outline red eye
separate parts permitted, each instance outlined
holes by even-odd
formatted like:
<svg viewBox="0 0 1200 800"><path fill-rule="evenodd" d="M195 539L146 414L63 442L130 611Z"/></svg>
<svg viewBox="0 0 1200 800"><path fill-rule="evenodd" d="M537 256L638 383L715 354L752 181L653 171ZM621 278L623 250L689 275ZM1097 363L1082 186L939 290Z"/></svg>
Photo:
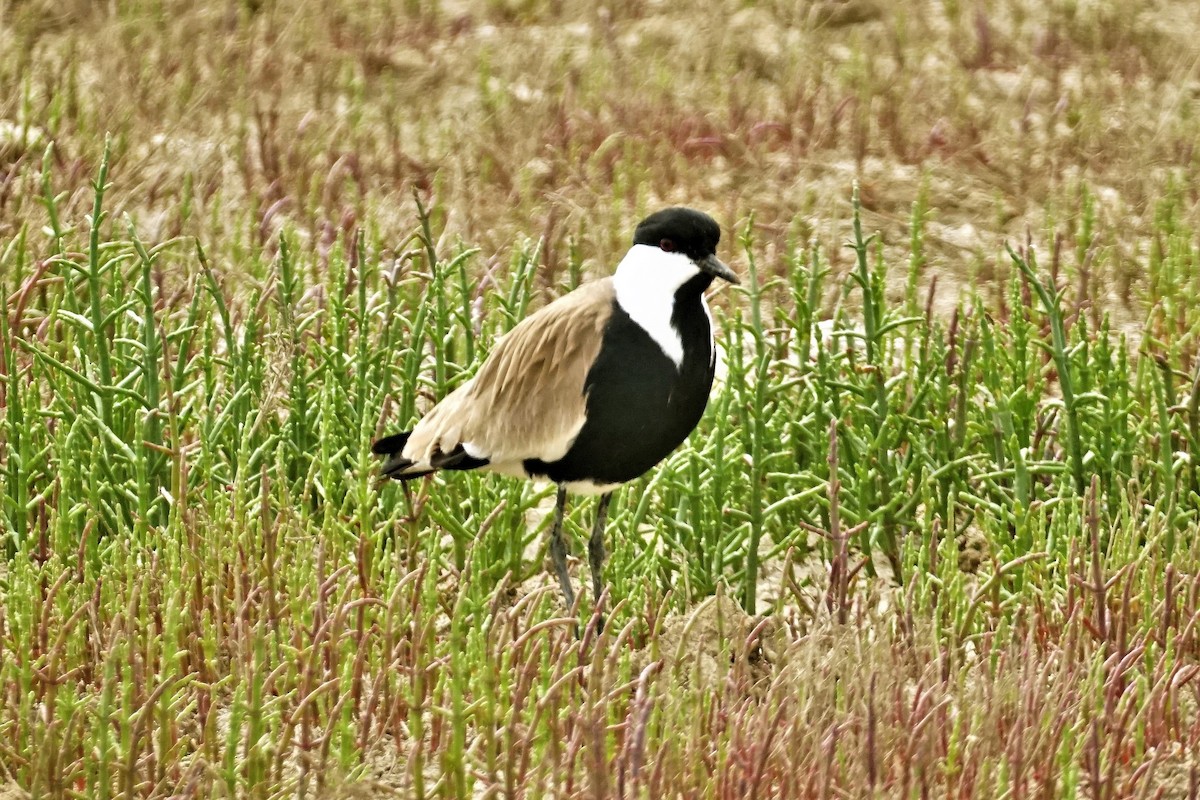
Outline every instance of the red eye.
<svg viewBox="0 0 1200 800"><path fill-rule="evenodd" d="M664 238L660 242L660 249L666 252L674 252L675 248L675 244L672 240Z"/></svg>

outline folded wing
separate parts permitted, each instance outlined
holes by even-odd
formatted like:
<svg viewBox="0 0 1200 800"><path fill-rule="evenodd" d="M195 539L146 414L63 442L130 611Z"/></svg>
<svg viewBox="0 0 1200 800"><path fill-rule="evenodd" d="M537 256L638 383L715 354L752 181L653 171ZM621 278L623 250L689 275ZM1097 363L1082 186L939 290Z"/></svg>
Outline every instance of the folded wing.
<svg viewBox="0 0 1200 800"><path fill-rule="evenodd" d="M467 465L482 466L488 464L499 469L530 459L553 461L564 455L586 420L585 380L600 348L606 323L613 312L614 294L611 278L585 284L525 319L500 340L475 377L443 399L416 425L397 454L400 473L413 476L439 468L453 468L467 459Z"/></svg>

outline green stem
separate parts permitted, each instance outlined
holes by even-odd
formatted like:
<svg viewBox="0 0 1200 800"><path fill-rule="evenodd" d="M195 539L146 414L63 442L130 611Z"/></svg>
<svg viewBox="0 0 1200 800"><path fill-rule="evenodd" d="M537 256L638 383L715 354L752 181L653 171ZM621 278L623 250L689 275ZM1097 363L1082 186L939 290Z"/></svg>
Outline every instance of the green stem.
<svg viewBox="0 0 1200 800"><path fill-rule="evenodd" d="M102 299L100 248L100 229L103 219L103 199L106 191L110 154L110 137L106 137L98 178L94 185L94 201L89 239L89 251L87 276L92 324L100 373L98 382L102 390L100 394L102 419L109 428L113 428L113 395L109 388L114 384L109 343L105 330L105 316L103 312Z"/></svg>
<svg viewBox="0 0 1200 800"><path fill-rule="evenodd" d="M1052 353L1055 361L1066 414L1069 456L1077 494L1082 497L1086 487L1082 445L1078 411L1064 326L1058 295L1042 283L1036 272L1036 262L1032 265L1019 255L1006 242L1006 248L1015 265L1024 273L1040 300L1050 320L1052 337Z"/></svg>

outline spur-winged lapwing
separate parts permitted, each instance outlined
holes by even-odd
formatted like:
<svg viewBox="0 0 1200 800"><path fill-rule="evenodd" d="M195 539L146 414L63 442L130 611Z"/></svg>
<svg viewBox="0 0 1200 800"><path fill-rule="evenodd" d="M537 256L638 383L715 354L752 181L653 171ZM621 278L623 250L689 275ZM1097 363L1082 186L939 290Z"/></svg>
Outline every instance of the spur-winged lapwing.
<svg viewBox="0 0 1200 800"><path fill-rule="evenodd" d="M574 604L562 528L567 491L601 495L588 549L595 598L601 597L606 515L613 489L644 474L681 444L703 416L714 375L715 355L711 318L703 294L716 276L736 284L739 278L715 256L721 229L709 215L687 208L670 208L653 213L637 226L632 246L612 277L586 283L523 320L498 342L475 376L435 405L412 430L376 440L372 452L383 457L382 474L403 481L441 470L488 469L516 476L555 481L558 491L549 548L568 608Z"/></svg>

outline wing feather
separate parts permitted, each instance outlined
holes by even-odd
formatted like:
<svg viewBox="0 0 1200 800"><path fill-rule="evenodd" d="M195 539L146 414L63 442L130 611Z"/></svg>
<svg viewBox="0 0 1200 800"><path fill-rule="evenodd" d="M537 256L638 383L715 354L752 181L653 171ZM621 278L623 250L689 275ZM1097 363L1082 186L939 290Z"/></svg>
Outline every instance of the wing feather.
<svg viewBox="0 0 1200 800"><path fill-rule="evenodd" d="M517 462L531 458L552 461L562 457L582 427L586 417L585 380L598 353L605 327L611 315L615 296L611 279L606 278L583 285L523 320L500 340L474 377L442 400L416 425L404 449L404 456L417 464L429 464L440 455L464 446L471 456L499 464Z"/></svg>

